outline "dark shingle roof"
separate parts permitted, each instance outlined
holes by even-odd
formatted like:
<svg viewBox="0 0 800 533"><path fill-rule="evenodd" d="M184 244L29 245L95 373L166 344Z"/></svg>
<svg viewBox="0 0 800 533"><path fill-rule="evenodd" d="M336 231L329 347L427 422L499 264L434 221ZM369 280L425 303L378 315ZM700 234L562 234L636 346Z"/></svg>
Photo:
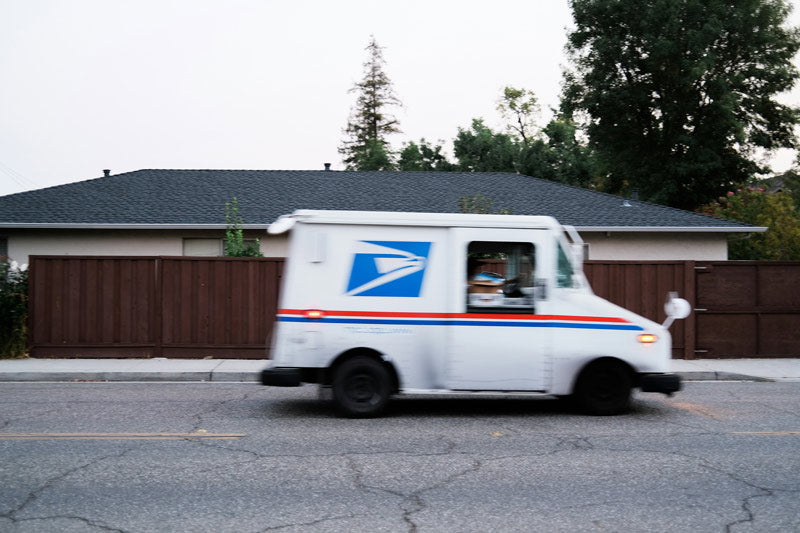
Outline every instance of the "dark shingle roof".
<svg viewBox="0 0 800 533"><path fill-rule="evenodd" d="M459 212L459 198L480 193L493 201L492 210L506 209L517 215L550 215L563 223L585 228L646 227L661 229L673 227L725 231L748 231L748 225L657 205L634 201L626 202L620 197L511 173L296 171L224 170L140 170L132 172L0 197L0 227L32 224L75 225L224 225L224 203L237 196L245 225L265 225L280 216L298 209L320 209L421 212Z"/></svg>

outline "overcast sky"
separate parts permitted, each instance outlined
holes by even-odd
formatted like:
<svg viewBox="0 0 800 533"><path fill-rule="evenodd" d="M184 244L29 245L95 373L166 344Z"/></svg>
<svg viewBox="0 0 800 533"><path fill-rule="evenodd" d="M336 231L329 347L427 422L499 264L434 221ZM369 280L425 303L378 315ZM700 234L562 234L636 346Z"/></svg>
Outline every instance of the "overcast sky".
<svg viewBox="0 0 800 533"><path fill-rule="evenodd" d="M329 161L335 169L343 169L338 149L355 95L347 92L361 78L370 34L385 48L386 70L404 107L396 112L404 133L393 138L395 149L407 140L449 141L475 117L483 117L492 128L501 126L495 107L503 86L533 89L545 110L558 103L566 33L572 21L566 0L406 0L402 2L298 0L0 0L0 195L99 177L107 167L113 174L147 168L320 169ZM782 100L800 104L800 88ZM776 167L784 169L793 156L784 153ZM792 23L800 22L800 14L793 13Z"/></svg>

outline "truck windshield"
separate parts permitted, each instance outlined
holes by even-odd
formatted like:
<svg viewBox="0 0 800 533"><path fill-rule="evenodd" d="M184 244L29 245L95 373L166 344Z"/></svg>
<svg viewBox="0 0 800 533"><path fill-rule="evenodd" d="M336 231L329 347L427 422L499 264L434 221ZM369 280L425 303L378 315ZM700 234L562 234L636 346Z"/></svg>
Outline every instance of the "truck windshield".
<svg viewBox="0 0 800 533"><path fill-rule="evenodd" d="M557 268L556 283L558 288L569 288L574 286L574 269L572 264L564 250L560 241L557 245L558 254L557 259Z"/></svg>

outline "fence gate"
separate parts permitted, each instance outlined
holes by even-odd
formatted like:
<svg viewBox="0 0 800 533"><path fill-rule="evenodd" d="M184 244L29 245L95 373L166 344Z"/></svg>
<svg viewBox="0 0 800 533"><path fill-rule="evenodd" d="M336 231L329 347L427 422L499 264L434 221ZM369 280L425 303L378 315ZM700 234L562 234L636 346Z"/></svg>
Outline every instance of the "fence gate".
<svg viewBox="0 0 800 533"><path fill-rule="evenodd" d="M800 263L778 262L732 261L728 262L696 262L697 297L694 307L697 326L696 353L698 358L787 357L800 357Z"/></svg>

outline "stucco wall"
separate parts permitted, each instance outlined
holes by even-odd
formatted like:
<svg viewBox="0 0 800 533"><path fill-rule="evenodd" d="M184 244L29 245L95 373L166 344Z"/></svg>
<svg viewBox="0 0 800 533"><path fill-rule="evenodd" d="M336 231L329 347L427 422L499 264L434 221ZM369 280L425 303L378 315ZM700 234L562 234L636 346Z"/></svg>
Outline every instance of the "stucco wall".
<svg viewBox="0 0 800 533"><path fill-rule="evenodd" d="M581 236L588 245L588 259L597 260L727 260L727 235L723 233L618 233L582 233Z"/></svg>
<svg viewBox="0 0 800 533"><path fill-rule="evenodd" d="M9 258L20 263L29 263L29 255L68 255L179 256L183 255L183 238L224 238L224 231L162 230L35 230L0 230L0 235L7 236ZM249 231L244 234L245 239L259 239L261 250L265 257L286 257L288 250L288 244L285 236L270 236L265 232Z"/></svg>
<svg viewBox="0 0 800 533"><path fill-rule="evenodd" d="M26 264L30 255L146 255L183 256L183 238L224 238L224 231L217 230L37 230L0 230L0 235L8 237L9 259ZM612 233L583 233L582 237L588 245L588 259L604 260L727 260L727 244L726 235L722 233ZM285 257L288 252L287 235L271 236L265 232L247 231L244 236L248 239L259 239L262 253L267 257Z"/></svg>

